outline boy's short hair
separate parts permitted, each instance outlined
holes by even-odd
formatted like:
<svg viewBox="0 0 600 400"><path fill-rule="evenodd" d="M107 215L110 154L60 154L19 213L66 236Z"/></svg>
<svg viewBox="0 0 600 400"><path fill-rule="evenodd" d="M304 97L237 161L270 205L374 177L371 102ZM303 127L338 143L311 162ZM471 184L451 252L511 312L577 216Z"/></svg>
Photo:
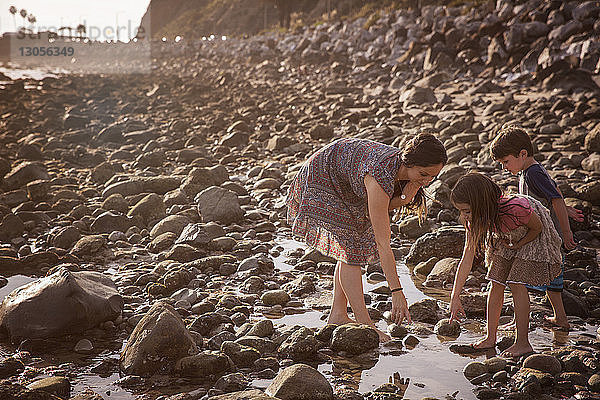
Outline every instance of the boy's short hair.
<svg viewBox="0 0 600 400"><path fill-rule="evenodd" d="M515 126L501 127L501 129L493 140L490 147L490 152L493 159L497 160L512 154L516 158L522 150L526 150L529 156L533 156L534 152L533 145L530 138L524 129Z"/></svg>

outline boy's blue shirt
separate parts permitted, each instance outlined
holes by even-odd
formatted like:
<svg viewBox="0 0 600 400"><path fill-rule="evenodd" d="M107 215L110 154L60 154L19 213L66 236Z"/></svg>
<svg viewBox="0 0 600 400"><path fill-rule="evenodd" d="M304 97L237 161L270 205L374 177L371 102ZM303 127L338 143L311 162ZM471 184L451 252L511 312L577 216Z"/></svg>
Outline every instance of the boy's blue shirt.
<svg viewBox="0 0 600 400"><path fill-rule="evenodd" d="M562 198L555 182L549 175L545 169L539 163L535 163L530 166L519 173L519 193L531 196L535 198L542 203L545 207L549 209L555 227L562 239L562 231L555 212L552 205L552 199L558 198Z"/></svg>

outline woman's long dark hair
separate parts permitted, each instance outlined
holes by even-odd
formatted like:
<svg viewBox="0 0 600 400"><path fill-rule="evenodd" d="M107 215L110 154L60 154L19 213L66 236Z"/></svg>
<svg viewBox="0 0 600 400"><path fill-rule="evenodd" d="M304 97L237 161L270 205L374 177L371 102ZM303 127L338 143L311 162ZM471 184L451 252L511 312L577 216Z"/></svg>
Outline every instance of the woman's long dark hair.
<svg viewBox="0 0 600 400"><path fill-rule="evenodd" d="M470 172L458 180L451 193L450 200L456 206L457 203L468 204L471 209L471 223L469 224L465 221L462 222L470 232L473 243L477 251L482 251L485 246L495 246L492 232L500 232L500 216L507 216L517 223L517 217L509 212L509 199L502 199L504 194L501 188L493 181L485 175L475 172Z"/></svg>
<svg viewBox="0 0 600 400"><path fill-rule="evenodd" d="M420 166L423 167L428 167L441 164L445 165L448 161L446 150L443 144L431 133L424 132L419 134L407 142L402 151L400 160L402 164L408 167ZM411 202L403 206L402 210L402 214L413 213L417 214L421 223L427 215L426 198L427 198L422 186L417 192ZM408 181L400 181L395 184L393 197L400 197Z"/></svg>

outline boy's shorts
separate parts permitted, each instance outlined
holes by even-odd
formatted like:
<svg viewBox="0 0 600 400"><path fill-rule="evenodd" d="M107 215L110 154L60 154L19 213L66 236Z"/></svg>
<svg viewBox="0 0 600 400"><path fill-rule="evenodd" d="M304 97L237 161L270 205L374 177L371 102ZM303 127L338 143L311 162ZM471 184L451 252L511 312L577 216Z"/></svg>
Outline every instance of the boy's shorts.
<svg viewBox="0 0 600 400"><path fill-rule="evenodd" d="M548 284L539 286L526 285L527 289L536 291L541 292L551 291L558 292L562 292L564 284L564 276L563 278L564 270L565 258L564 253L562 257L561 269L561 273Z"/></svg>

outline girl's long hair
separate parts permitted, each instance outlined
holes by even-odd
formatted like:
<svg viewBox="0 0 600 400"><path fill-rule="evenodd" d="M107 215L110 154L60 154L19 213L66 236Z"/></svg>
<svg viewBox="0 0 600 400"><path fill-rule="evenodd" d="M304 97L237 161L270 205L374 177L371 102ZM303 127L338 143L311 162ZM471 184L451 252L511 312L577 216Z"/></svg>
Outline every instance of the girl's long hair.
<svg viewBox="0 0 600 400"><path fill-rule="evenodd" d="M408 167L412 167L416 166L427 167L441 164L445 165L448 159L445 147L433 134L426 132L420 133L405 144L400 159L401 163ZM402 207L401 214L416 213L421 223L427 216L426 195L422 186L417 192L411 202ZM409 181L400 181L395 184L393 197L397 197L401 195L404 187Z"/></svg>
<svg viewBox="0 0 600 400"><path fill-rule="evenodd" d="M485 175L474 172L470 172L458 180L451 193L450 200L456 206L457 203L468 204L471 210L471 222L462 221L465 226L470 232L473 244L479 252L486 246L494 246L494 242L492 232L500 232L500 216L506 214L506 208L508 200L500 200L503 195L502 189L498 185Z"/></svg>
<svg viewBox="0 0 600 400"><path fill-rule="evenodd" d="M506 217L511 219L515 226L521 225L517 216L511 212L510 198L503 198L504 194L501 188L493 181L485 175L475 172L470 172L459 179L452 190L450 198L454 205L460 203L469 205L471 210L471 222L462 221L466 228L470 231L472 240L476 250L480 252L487 246L495 247L493 232L501 232L500 221L500 217ZM524 207L516 203L512 203L512 206Z"/></svg>

